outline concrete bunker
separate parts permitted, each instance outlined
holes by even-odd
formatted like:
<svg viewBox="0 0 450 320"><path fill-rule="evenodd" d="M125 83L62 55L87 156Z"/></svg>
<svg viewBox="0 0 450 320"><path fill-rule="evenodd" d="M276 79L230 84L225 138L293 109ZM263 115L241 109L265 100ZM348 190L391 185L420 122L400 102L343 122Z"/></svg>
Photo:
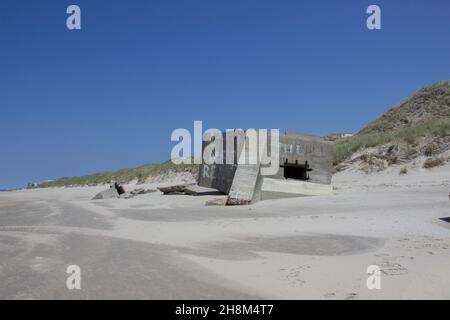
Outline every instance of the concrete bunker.
<svg viewBox="0 0 450 320"><path fill-rule="evenodd" d="M198 184L203 187L216 189L228 195L228 204L247 204L261 200L262 192L273 192L290 194L311 195L330 194L332 190L331 182L332 176L332 143L321 139L323 138L292 132L279 135L279 169L274 175L262 175L260 169L264 166L259 163L255 164L242 164L237 161L242 154L248 150L245 140L233 138L232 148L227 147L225 133L222 142L224 158L227 154L234 159L233 163L219 164L215 163L211 164L203 163L200 167L198 179ZM209 145L210 141L203 141L202 151ZM243 134L237 132L238 136ZM229 153L233 153L233 158Z"/></svg>

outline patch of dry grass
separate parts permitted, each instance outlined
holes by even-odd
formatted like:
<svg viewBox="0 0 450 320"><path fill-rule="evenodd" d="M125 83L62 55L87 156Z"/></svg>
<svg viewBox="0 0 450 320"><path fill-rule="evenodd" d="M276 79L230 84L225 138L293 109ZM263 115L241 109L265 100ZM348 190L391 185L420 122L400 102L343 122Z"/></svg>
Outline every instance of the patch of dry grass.
<svg viewBox="0 0 450 320"><path fill-rule="evenodd" d="M424 162L423 167L424 168L431 168L440 166L444 165L447 161L442 157L438 157L434 158L429 158Z"/></svg>

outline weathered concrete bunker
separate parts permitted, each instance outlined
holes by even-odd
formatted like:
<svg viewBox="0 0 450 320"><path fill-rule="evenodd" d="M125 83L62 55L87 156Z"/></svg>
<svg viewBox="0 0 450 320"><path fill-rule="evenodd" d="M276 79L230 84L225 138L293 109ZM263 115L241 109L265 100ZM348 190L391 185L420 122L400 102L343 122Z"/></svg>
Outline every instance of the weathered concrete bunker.
<svg viewBox="0 0 450 320"><path fill-rule="evenodd" d="M223 137L223 157L232 155L233 162L225 164L202 164L199 171L198 184L204 187L213 188L229 195L228 204L248 204L260 200L262 191L302 194L309 195L330 193L332 189L331 183L332 175L332 144L318 137L311 136L298 133L290 133L280 134L278 148L279 166L274 175L262 175L261 170L265 165L259 163L249 164L237 161L242 157L250 157L247 142L243 139L237 139L238 132L234 142L227 144L225 133ZM203 141L203 151L211 143ZM267 152L271 153L270 143Z"/></svg>

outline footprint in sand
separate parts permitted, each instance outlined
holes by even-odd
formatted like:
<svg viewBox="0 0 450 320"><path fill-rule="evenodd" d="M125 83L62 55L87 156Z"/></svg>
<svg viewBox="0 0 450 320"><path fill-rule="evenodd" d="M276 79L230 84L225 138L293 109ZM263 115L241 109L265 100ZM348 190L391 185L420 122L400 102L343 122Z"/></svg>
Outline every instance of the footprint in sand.
<svg viewBox="0 0 450 320"><path fill-rule="evenodd" d="M279 269L283 274L284 272L283 278L288 281L291 287L302 286L307 282L303 280L302 281L301 275L302 277L302 271L306 270L310 268L310 266L305 265L301 265L296 267L288 269L282 268L284 269Z"/></svg>
<svg viewBox="0 0 450 320"><path fill-rule="evenodd" d="M345 299L347 300L351 300L357 298L358 294L356 293L351 293L347 294Z"/></svg>

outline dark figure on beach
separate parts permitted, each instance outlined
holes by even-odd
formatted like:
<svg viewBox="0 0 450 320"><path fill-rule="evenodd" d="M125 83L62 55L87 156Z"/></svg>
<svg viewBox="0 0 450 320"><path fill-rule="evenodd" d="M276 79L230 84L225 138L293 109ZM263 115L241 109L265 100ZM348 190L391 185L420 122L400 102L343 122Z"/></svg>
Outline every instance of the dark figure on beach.
<svg viewBox="0 0 450 320"><path fill-rule="evenodd" d="M124 188L119 183L115 182L114 185L114 187L117 191L119 195L124 194L125 192Z"/></svg>

